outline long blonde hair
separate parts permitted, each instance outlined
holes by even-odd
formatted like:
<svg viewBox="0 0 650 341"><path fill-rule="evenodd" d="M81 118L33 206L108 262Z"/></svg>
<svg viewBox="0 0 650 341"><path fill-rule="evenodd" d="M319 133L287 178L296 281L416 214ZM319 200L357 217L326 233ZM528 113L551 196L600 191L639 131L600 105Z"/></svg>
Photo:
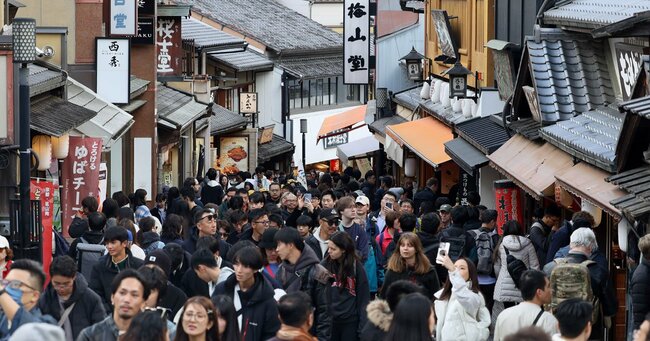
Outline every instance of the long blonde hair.
<svg viewBox="0 0 650 341"><path fill-rule="evenodd" d="M429 272L431 268L431 264L424 252L422 244L418 236L414 233L410 232L401 234L397 242L397 248L391 256L388 262L387 268L392 271L400 273L406 271L408 267L406 260L402 257L399 249L403 243L409 242L415 249L415 267L414 272L421 275Z"/></svg>

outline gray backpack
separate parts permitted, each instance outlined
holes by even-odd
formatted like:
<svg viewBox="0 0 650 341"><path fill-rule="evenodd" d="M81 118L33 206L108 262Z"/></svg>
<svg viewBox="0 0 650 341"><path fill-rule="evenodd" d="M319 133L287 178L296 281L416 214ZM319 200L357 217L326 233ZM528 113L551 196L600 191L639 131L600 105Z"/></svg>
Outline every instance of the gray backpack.
<svg viewBox="0 0 650 341"><path fill-rule="evenodd" d="M90 243L81 236L76 246L77 250L77 264L78 272L82 273L86 280L90 281L92 269L96 263L98 263L99 258L104 255L106 249L103 243L104 239L102 238L98 244L94 244Z"/></svg>
<svg viewBox="0 0 650 341"><path fill-rule="evenodd" d="M478 273L484 275L491 275L493 272L493 257L494 247L491 233L483 231L475 230L471 230L469 231L474 238L475 242L478 261L476 265Z"/></svg>

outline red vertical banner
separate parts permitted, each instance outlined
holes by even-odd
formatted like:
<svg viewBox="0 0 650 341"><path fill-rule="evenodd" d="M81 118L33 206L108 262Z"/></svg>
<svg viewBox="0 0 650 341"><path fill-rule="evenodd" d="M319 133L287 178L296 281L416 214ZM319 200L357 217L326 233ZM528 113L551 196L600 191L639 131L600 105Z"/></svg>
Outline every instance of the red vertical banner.
<svg viewBox="0 0 650 341"><path fill-rule="evenodd" d="M334 160L330 160L330 167L329 171L332 172L340 172L340 160L336 159Z"/></svg>
<svg viewBox="0 0 650 341"><path fill-rule="evenodd" d="M41 221L42 227L41 240L42 260L43 268L47 276L48 283L49 281L49 267L52 260L52 234L53 226L54 204L54 195L56 188L53 182L35 180L31 180L30 192L31 200L39 200L41 207Z"/></svg>
<svg viewBox="0 0 650 341"><path fill-rule="evenodd" d="M521 223L523 219L523 211L520 199L520 189L511 181L505 180L494 181L495 192L496 198L495 197L496 209L498 214L497 221L497 231L500 236L502 233L502 227L504 223L510 220L516 220Z"/></svg>
<svg viewBox="0 0 650 341"><path fill-rule="evenodd" d="M68 157L64 160L62 168L62 179L63 193L61 202L62 210L62 231L65 237L69 237L68 228L76 213L81 210L81 202L85 197L90 196L97 197L99 192L99 173L101 157L102 141L100 138L92 138L72 137L71 135L69 142L69 152Z"/></svg>

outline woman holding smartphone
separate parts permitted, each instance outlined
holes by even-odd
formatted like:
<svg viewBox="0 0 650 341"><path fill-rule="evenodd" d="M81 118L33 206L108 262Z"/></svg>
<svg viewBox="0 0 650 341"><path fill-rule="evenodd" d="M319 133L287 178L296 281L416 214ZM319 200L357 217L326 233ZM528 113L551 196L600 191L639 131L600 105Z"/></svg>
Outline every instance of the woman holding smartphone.
<svg viewBox="0 0 650 341"><path fill-rule="evenodd" d="M388 261L384 282L379 296L384 299L389 286L394 282L400 280L407 280L422 286L427 297L433 301L433 294L440 289L440 283L436 271L425 254L420 240L418 236L411 232L402 233L397 242L399 249L393 253Z"/></svg>

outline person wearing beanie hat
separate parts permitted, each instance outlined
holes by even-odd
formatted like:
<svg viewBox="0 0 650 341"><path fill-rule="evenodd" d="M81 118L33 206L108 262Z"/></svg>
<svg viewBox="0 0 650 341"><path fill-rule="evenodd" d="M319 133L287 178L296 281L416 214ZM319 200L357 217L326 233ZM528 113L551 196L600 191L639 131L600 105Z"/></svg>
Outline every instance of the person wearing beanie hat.
<svg viewBox="0 0 650 341"><path fill-rule="evenodd" d="M171 260L167 252L161 249L151 251L145 259L144 265L152 264L156 265L162 270L163 270L166 276L169 276L171 271Z"/></svg>

